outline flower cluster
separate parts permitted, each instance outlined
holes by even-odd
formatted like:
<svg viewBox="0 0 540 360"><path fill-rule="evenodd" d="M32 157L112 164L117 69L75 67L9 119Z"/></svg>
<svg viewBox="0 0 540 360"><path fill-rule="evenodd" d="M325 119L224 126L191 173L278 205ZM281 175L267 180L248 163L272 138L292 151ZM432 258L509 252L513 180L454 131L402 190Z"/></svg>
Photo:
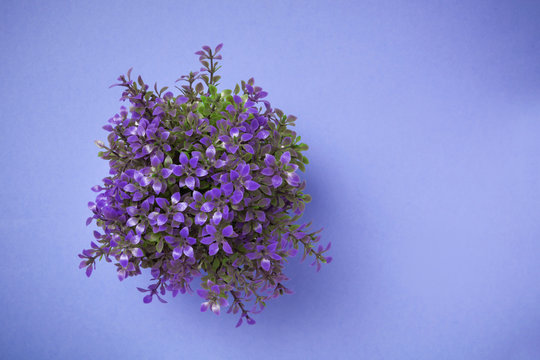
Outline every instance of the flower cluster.
<svg viewBox="0 0 540 360"><path fill-rule="evenodd" d="M101 231L94 231L95 241L78 256L83 259L80 265L90 277L98 259L114 262L120 280L139 274L143 268L151 268L152 284L146 289L138 289L146 294L143 300L147 304L155 297L164 303L163 295L192 292L191 283L194 278L201 277L201 288L196 291L204 300L200 311L210 310L219 315L221 307L228 307L228 312L241 313L237 327L245 320L249 324L255 323L250 313L262 311L268 299L291 292L284 284L287 279L283 272L287 258L303 250L303 257L312 256L317 269L332 258L324 255L330 246L317 246L320 231L307 231L309 224L297 224L311 196L304 193L305 183L296 172L304 169L309 160L301 153L308 148L290 128L297 118L288 116L264 99L268 95L250 79L231 90L217 91L221 43L215 49L205 46L197 54L203 67L176 80L186 82L178 88L182 92L176 96L165 87L152 91L139 75L137 81L131 80L131 68L114 86L124 87L121 100L130 102L129 109L122 106L120 112L112 117L104 128L108 133L108 144L97 140L101 158L109 161L110 169L102 184L91 188L98 193L95 201L88 204L93 215L87 221L87 225L94 221Z"/></svg>

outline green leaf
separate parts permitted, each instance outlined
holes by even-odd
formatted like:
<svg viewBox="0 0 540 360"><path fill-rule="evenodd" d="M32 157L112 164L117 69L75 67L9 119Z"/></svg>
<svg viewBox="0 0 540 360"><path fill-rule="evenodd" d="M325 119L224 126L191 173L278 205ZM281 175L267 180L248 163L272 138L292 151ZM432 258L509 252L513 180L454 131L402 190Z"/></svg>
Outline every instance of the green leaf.
<svg viewBox="0 0 540 360"><path fill-rule="evenodd" d="M164 166L167 167L173 163L173 161L170 155L167 155L164 160Z"/></svg>
<svg viewBox="0 0 540 360"><path fill-rule="evenodd" d="M312 201L312 197L308 194L304 194L303 198L304 202L308 203Z"/></svg>
<svg viewBox="0 0 540 360"><path fill-rule="evenodd" d="M200 83L199 81L195 87L196 92L203 92L204 88L204 87L203 83Z"/></svg>
<svg viewBox="0 0 540 360"><path fill-rule="evenodd" d="M305 164L309 164L309 161L307 157L303 155L302 156L302 162Z"/></svg>
<svg viewBox="0 0 540 360"><path fill-rule="evenodd" d="M309 148L307 144L303 143L300 144L296 146L297 150L302 151L307 151Z"/></svg>
<svg viewBox="0 0 540 360"><path fill-rule="evenodd" d="M208 86L210 94L213 96L215 96L217 93L217 88L213 85L211 84Z"/></svg>
<svg viewBox="0 0 540 360"><path fill-rule="evenodd" d="M157 243L156 248L156 250L161 253L163 250L163 245L164 245L162 240L161 240Z"/></svg>
<svg viewBox="0 0 540 360"><path fill-rule="evenodd" d="M214 271L217 271L218 268L221 264L221 262L216 256L212 264L212 267Z"/></svg>
<svg viewBox="0 0 540 360"><path fill-rule="evenodd" d="M206 111L206 107L204 103L202 102L198 104L197 111L198 112L202 115L204 115Z"/></svg>
<svg viewBox="0 0 540 360"><path fill-rule="evenodd" d="M246 152L243 156L244 161L249 162L251 160L252 156L252 154Z"/></svg>

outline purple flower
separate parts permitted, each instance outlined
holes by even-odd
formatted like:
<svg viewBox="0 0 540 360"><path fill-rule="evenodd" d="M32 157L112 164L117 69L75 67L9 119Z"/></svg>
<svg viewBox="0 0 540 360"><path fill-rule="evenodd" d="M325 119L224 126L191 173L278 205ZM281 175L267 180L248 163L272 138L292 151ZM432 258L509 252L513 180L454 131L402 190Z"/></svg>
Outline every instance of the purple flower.
<svg viewBox="0 0 540 360"><path fill-rule="evenodd" d="M208 280L206 286L210 290L202 289L196 290L199 296L206 300L206 301L201 304L201 312L205 312L210 308L216 315L220 315L220 309L222 306L225 307L229 305L226 298L220 296L223 290L227 286L221 285L215 285L212 281Z"/></svg>
<svg viewBox="0 0 540 360"><path fill-rule="evenodd" d="M225 238L233 238L239 236L234 231L232 226L230 225L225 226L220 232L212 225L206 225L203 231L203 236L207 235L200 240L202 244L209 245L209 255L214 256L219 250L220 245L225 253L229 254L233 254L233 250L228 242Z"/></svg>
<svg viewBox="0 0 540 360"><path fill-rule="evenodd" d="M271 260L280 260L283 258L276 253L278 243L274 242L267 246L261 245L256 245L255 252L247 253L246 256L251 260L255 260L260 259L259 264L260 262L260 267L266 271L269 271L271 267Z"/></svg>
<svg viewBox="0 0 540 360"><path fill-rule="evenodd" d="M266 154L264 161L266 168L261 170L261 174L271 178L270 183L275 188L279 187L283 182L284 178L288 184L296 188L300 183L300 178L295 172L299 167L295 164L290 164L291 157L290 153L286 150L280 157L279 163L272 154Z"/></svg>

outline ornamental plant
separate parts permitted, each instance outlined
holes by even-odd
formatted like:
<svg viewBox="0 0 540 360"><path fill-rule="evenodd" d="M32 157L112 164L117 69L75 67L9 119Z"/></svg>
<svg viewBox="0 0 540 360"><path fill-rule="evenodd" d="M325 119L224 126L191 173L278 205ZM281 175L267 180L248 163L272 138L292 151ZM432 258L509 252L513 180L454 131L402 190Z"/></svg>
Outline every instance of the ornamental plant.
<svg viewBox="0 0 540 360"><path fill-rule="evenodd" d="M318 245L321 230L308 231L309 223L297 223L311 197L304 192L305 183L297 173L304 170L308 160L303 154L308 148L290 127L295 125L296 116L287 116L264 99L267 95L253 80L243 81L232 90L217 91L221 43L215 49L205 46L197 53L202 69L179 78L177 82L184 82L178 95L154 85L153 92L139 75L136 81L131 80L131 68L114 86L124 87L120 101L129 101L129 108L122 106L103 128L108 132L108 144L98 140L99 157L108 161L111 169L101 184L92 188L97 194L96 200L88 205L93 214L87 221L88 226L93 220L102 231L94 231L95 241L78 256L83 259L79 266L90 276L98 260L113 262L120 280L141 274L141 269L150 268L152 283L146 289L137 288L145 294L143 301L149 304L155 296L160 302L168 290L174 298L179 293L192 292L193 279L201 277L197 294L203 298L201 312L209 309L217 315L226 306L231 313L241 313L237 326L256 323L250 314L262 311L268 299L293 292L283 284L287 279L283 271L288 258L296 255L300 249L303 253L302 260L309 256L319 271L321 263L329 263L332 258L324 255L330 247Z"/></svg>

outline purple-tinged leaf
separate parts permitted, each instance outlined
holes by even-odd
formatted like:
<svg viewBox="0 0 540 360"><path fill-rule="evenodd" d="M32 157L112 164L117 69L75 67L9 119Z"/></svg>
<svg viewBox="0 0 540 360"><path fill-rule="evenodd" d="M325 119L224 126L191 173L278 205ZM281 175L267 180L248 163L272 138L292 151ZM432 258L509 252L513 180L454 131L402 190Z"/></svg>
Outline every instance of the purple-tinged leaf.
<svg viewBox="0 0 540 360"><path fill-rule="evenodd" d="M230 136L233 138L238 137L240 133L239 129L236 127L232 127L230 130Z"/></svg>
<svg viewBox="0 0 540 360"><path fill-rule="evenodd" d="M167 179L173 172L171 169L167 168L163 168L162 170L161 168L161 173L163 177L163 178Z"/></svg>
<svg viewBox="0 0 540 360"><path fill-rule="evenodd" d="M232 248L231 247L228 242L224 240L223 242L222 240L222 247L224 252L228 254L233 254Z"/></svg>
<svg viewBox="0 0 540 360"><path fill-rule="evenodd" d="M185 245L183 251L183 252L186 256L190 258L194 258L194 252L192 247L188 245Z"/></svg>
<svg viewBox="0 0 540 360"><path fill-rule="evenodd" d="M254 191L258 189L260 186L261 185L256 182L251 180L248 180L244 182L245 188L250 191Z"/></svg>
<svg viewBox="0 0 540 360"><path fill-rule="evenodd" d="M203 198L203 196L199 191L195 190L194 192L193 190L193 197L196 202L200 202Z"/></svg>
<svg viewBox="0 0 540 360"><path fill-rule="evenodd" d="M220 306L225 307L229 306L229 305L228 301L224 298L220 297L218 301L219 301Z"/></svg>
<svg viewBox="0 0 540 360"><path fill-rule="evenodd" d="M243 318L241 317L240 317L235 327L237 328L241 326L243 322Z"/></svg>
<svg viewBox="0 0 540 360"><path fill-rule="evenodd" d="M190 167L194 169L197 168L199 158L197 157L192 157L189 161L189 163Z"/></svg>
<svg viewBox="0 0 540 360"><path fill-rule="evenodd" d="M270 154L266 154L265 157L264 161L267 166L267 167L271 168L271 167L275 166L276 162L275 158L274 156Z"/></svg>
<svg viewBox="0 0 540 360"><path fill-rule="evenodd" d="M274 188L275 188L279 187L282 183L282 179L280 175L274 175L272 178L272 184Z"/></svg>
<svg viewBox="0 0 540 360"><path fill-rule="evenodd" d="M169 207L169 203L166 199L158 197L158 198L155 199L156 202L161 209L165 210Z"/></svg>
<svg viewBox="0 0 540 360"><path fill-rule="evenodd" d="M89 265L86 269L86 276L89 277L91 276L93 270L93 266L91 265Z"/></svg>
<svg viewBox="0 0 540 360"><path fill-rule="evenodd" d="M131 227L132 227L138 224L139 220L138 218L132 217L131 218L130 217L126 223L126 226Z"/></svg>
<svg viewBox="0 0 540 360"><path fill-rule="evenodd" d="M213 210L214 209L214 205L213 202L205 202L201 207L201 211L205 212L209 212Z"/></svg>
<svg viewBox="0 0 540 360"><path fill-rule="evenodd" d="M274 170L272 168L268 167L261 170L261 173L266 176L272 176L274 174Z"/></svg>
<svg viewBox="0 0 540 360"><path fill-rule="evenodd" d="M135 192L137 189L135 185L131 184L128 184L123 187L123 189L124 191L129 192Z"/></svg>
<svg viewBox="0 0 540 360"><path fill-rule="evenodd" d="M206 233L213 236L217 231L217 229L212 225L209 224L205 226L205 229Z"/></svg>
<svg viewBox="0 0 540 360"><path fill-rule="evenodd" d="M269 271L270 270L270 266L271 264L269 259L265 258L264 257L261 261L261 266L265 271Z"/></svg>
<svg viewBox="0 0 540 360"><path fill-rule="evenodd" d="M174 206L175 205L180 201L181 197L180 193L178 192L174 193L171 197L171 202Z"/></svg>
<svg viewBox="0 0 540 360"><path fill-rule="evenodd" d="M285 165L289 164L290 160L291 160L291 156L289 151L287 151L283 153L280 158L280 162Z"/></svg>
<svg viewBox="0 0 540 360"><path fill-rule="evenodd" d="M215 243L210 244L209 249L209 255L213 256L214 255L219 251L219 247L217 243L213 242Z"/></svg>
<svg viewBox="0 0 540 360"><path fill-rule="evenodd" d="M122 253L124 254L120 255L119 262L121 266L125 268L127 266L129 259L126 253Z"/></svg>
<svg viewBox="0 0 540 360"><path fill-rule="evenodd" d="M183 96L179 96L178 98L177 96L176 102L175 100L176 104L180 105L185 103L188 102L189 99L187 97Z"/></svg>
<svg viewBox="0 0 540 360"><path fill-rule="evenodd" d="M227 225L222 231L222 235L225 237L232 237L234 233L234 231L232 225Z"/></svg>
<svg viewBox="0 0 540 360"><path fill-rule="evenodd" d="M198 177L202 177L207 175L208 173L208 171L202 168L197 168L196 171L196 176Z"/></svg>
<svg viewBox="0 0 540 360"><path fill-rule="evenodd" d="M148 294L150 295L146 295L143 299L143 302L147 304L152 302L152 294Z"/></svg>
<svg viewBox="0 0 540 360"><path fill-rule="evenodd" d="M233 184L231 183L226 183L221 185L221 191L222 191L224 195L228 197L233 192L234 188Z"/></svg>
<svg viewBox="0 0 540 360"><path fill-rule="evenodd" d="M154 155L152 156L151 157L151 166L156 167L161 164L160 159L159 160L158 156Z"/></svg>
<svg viewBox="0 0 540 360"><path fill-rule="evenodd" d="M210 303L208 302L203 302L201 305L200 311L202 312L206 312L208 309L210 305Z"/></svg>
<svg viewBox="0 0 540 360"><path fill-rule="evenodd" d="M185 202L181 202L175 205L175 209L180 212L183 212L188 206L189 205Z"/></svg>
<svg viewBox="0 0 540 360"><path fill-rule="evenodd" d="M138 211L137 206L128 206L127 208L126 206L126 212L129 214L127 215L133 216L137 215Z"/></svg>
<svg viewBox="0 0 540 360"><path fill-rule="evenodd" d="M125 269L120 269L119 271L118 269L117 275L119 280L122 281L127 277L127 273Z"/></svg>
<svg viewBox="0 0 540 360"><path fill-rule="evenodd" d="M202 244L209 245L215 242L215 238L212 236L205 236L207 237L203 237L200 241Z"/></svg>
<svg viewBox="0 0 540 360"><path fill-rule="evenodd" d="M233 182L240 176L238 172L234 170L231 170L230 173L230 180Z"/></svg>
<svg viewBox="0 0 540 360"><path fill-rule="evenodd" d="M207 215L205 213L199 212L195 217L195 224L198 225L202 225L206 222L207 218Z"/></svg>
<svg viewBox="0 0 540 360"><path fill-rule="evenodd" d="M188 176L185 181L186 185L189 189L194 190L195 186L195 178L192 176Z"/></svg>
<svg viewBox="0 0 540 360"><path fill-rule="evenodd" d="M159 194L161 191L163 187L162 183L158 180L154 180L152 187L156 194Z"/></svg>
<svg viewBox="0 0 540 360"><path fill-rule="evenodd" d="M287 175L286 180L288 184L295 187L299 185L301 181L299 176L295 173L287 173Z"/></svg>
<svg viewBox="0 0 540 360"><path fill-rule="evenodd" d="M177 222L181 223L185 221L185 217L184 216L181 212L178 212L173 215L173 220Z"/></svg>
<svg viewBox="0 0 540 360"><path fill-rule="evenodd" d="M260 139L265 139L269 136L269 132L266 130L262 130L258 132L257 137Z"/></svg>
<svg viewBox="0 0 540 360"><path fill-rule="evenodd" d="M218 225L221 222L222 218L222 213L218 210L213 214L212 221L214 225Z"/></svg>
<svg viewBox="0 0 540 360"><path fill-rule="evenodd" d="M184 174L184 170L183 166L178 165L174 164L172 164L171 163L170 168L174 174L174 175L178 176L178 177L183 175Z"/></svg>
<svg viewBox="0 0 540 360"><path fill-rule="evenodd" d="M183 238L187 238L189 234L189 228L186 226L181 229L180 234Z"/></svg>
<svg viewBox="0 0 540 360"><path fill-rule="evenodd" d="M241 202L243 198L243 192L239 190L236 190L232 195L230 198L231 202L236 205L237 204Z"/></svg>
<svg viewBox="0 0 540 360"><path fill-rule="evenodd" d="M157 116L163 114L164 112L163 108L162 108L158 106L153 110L152 116Z"/></svg>
<svg viewBox="0 0 540 360"><path fill-rule="evenodd" d="M167 215L163 214L160 214L157 218L157 225L159 226L163 225L167 222L168 218Z"/></svg>
<svg viewBox="0 0 540 360"><path fill-rule="evenodd" d="M132 199L133 201L137 201L142 200L143 196L143 194L139 191L137 191L133 194Z"/></svg>
<svg viewBox="0 0 540 360"><path fill-rule="evenodd" d="M133 251L132 252L133 256L138 257L143 257L144 255L143 251L141 251L143 250L139 248L135 248L131 250Z"/></svg>
<svg viewBox="0 0 540 360"><path fill-rule="evenodd" d="M179 159L180 163L184 166L187 166L189 160L188 159L187 155L183 152L179 155Z"/></svg>
<svg viewBox="0 0 540 360"><path fill-rule="evenodd" d="M233 154L235 154L239 147L238 145L226 144L225 147L227 151Z"/></svg>
<svg viewBox="0 0 540 360"><path fill-rule="evenodd" d="M249 258L247 259L253 260L261 258L263 256L259 253L248 253L245 255Z"/></svg>
<svg viewBox="0 0 540 360"><path fill-rule="evenodd" d="M246 150L246 152L253 155L255 152L252 146L248 144L245 144L243 145L245 150Z"/></svg>
<svg viewBox="0 0 540 360"><path fill-rule="evenodd" d="M206 150L206 154L207 158L212 159L214 158L216 154L216 150L214 146L215 145L210 145Z"/></svg>
<svg viewBox="0 0 540 360"><path fill-rule="evenodd" d="M174 260L176 260L180 258L182 254L182 250L181 247L177 247L173 249L172 255Z"/></svg>

